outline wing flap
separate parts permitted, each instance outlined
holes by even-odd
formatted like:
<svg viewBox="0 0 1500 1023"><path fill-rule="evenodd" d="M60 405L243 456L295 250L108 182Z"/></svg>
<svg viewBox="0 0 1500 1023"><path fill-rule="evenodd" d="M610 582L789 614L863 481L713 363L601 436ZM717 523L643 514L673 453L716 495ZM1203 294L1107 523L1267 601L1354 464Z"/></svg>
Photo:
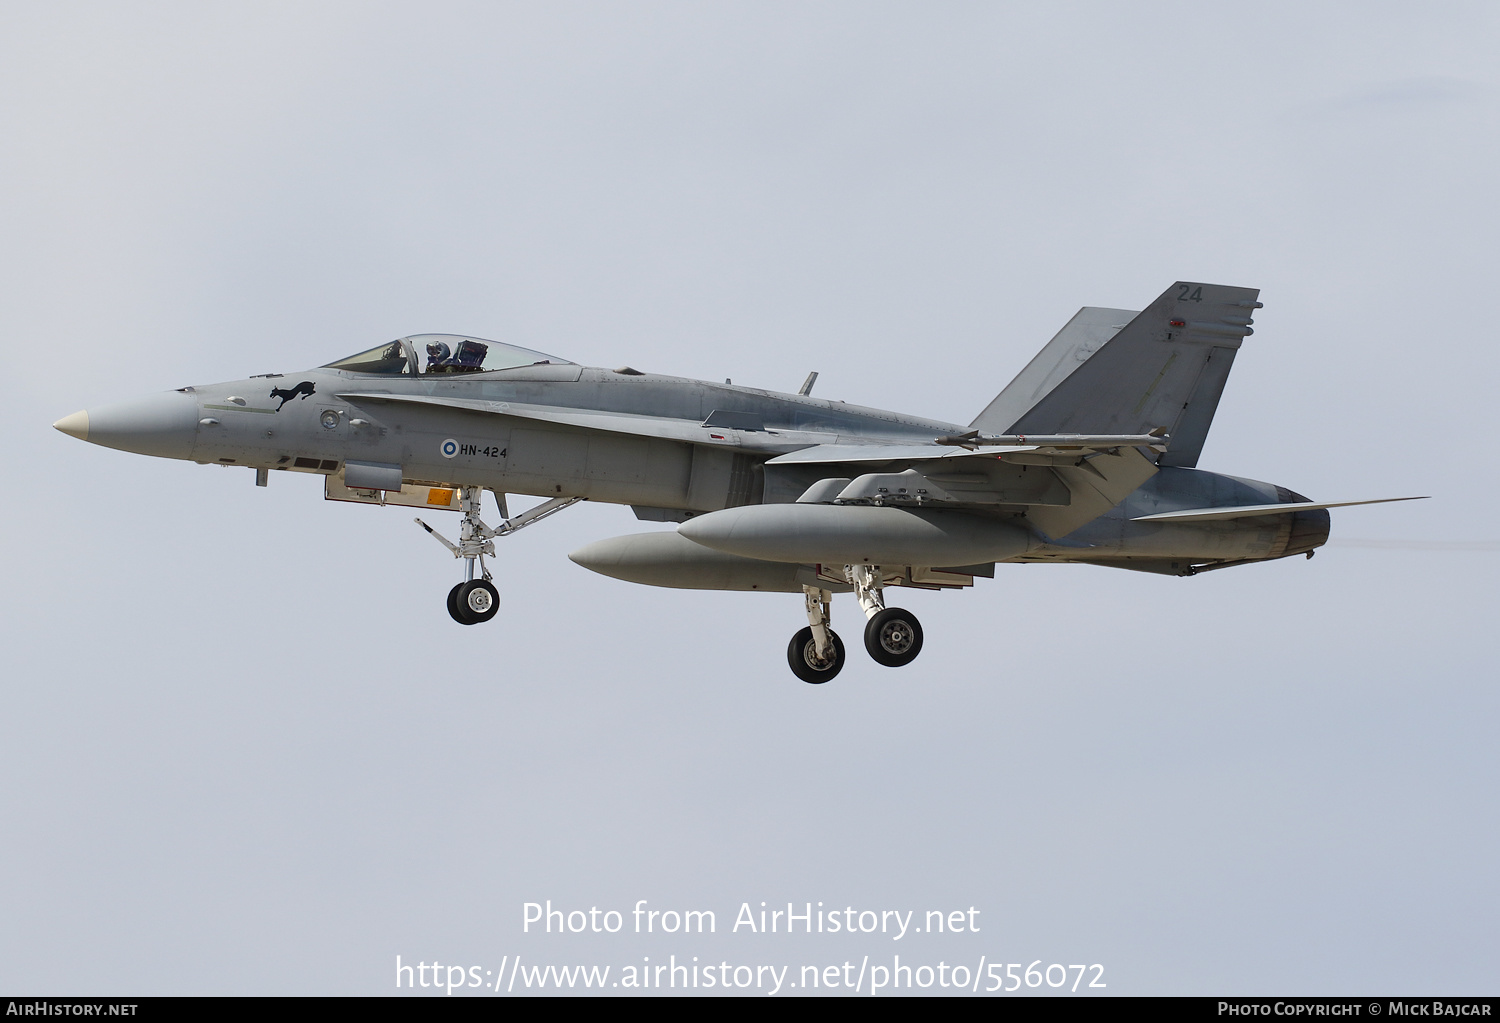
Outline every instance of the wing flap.
<svg viewBox="0 0 1500 1023"><path fill-rule="evenodd" d="M1051 470L1067 487L1071 494L1070 504L1060 507L1037 506L1028 509L1027 515L1038 527L1054 538L1061 538L1108 512L1158 472L1158 467L1135 446L1101 454L1085 461L1080 459L1073 465L1056 465Z"/></svg>

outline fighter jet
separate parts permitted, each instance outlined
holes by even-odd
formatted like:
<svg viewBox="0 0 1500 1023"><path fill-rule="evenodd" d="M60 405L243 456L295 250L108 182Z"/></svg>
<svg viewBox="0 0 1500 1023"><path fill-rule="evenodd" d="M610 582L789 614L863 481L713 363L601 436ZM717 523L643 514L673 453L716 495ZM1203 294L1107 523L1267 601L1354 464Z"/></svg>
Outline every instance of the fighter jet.
<svg viewBox="0 0 1500 1023"><path fill-rule="evenodd" d="M789 642L787 660L795 676L814 685L834 679L846 661L845 645L831 626L832 595L851 592L865 617L864 648L879 665L911 664L924 645L917 616L885 602L890 588L964 589L1005 563L1080 563L1180 576L1312 553L1330 536L1329 508L1379 501L1315 502L1284 487L1195 468L1231 367L1261 305L1256 289L1178 282L1142 311L1083 307L999 395L966 426L815 398L813 372L795 394L618 369L590 368L514 345L446 333L403 337L315 369L195 386L68 415L54 427L80 440L142 454L253 469L261 487L272 470L321 474L327 500L454 511L460 516L456 541L415 520L464 564L464 579L448 592L447 612L463 626L494 619L500 599L488 565L498 541L583 499L628 505L641 520L677 526L592 542L569 556L575 563L608 577L656 586L801 594L807 623ZM501 524L492 528L480 517L483 492L493 493ZM512 518L506 496L518 494L546 499Z"/></svg>

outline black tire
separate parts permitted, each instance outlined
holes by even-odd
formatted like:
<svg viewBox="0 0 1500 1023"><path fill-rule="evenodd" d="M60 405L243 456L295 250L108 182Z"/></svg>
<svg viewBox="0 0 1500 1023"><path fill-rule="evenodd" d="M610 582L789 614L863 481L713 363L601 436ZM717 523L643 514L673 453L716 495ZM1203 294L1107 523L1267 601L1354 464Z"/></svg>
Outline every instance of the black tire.
<svg viewBox="0 0 1500 1023"><path fill-rule="evenodd" d="M887 608L869 619L865 631L865 645L868 653L877 663L890 667L902 667L912 662L920 652L923 644L923 631L917 618L908 611L898 608Z"/></svg>
<svg viewBox="0 0 1500 1023"><path fill-rule="evenodd" d="M828 633L833 649L833 657L826 663L818 660L811 626L804 628L794 635L788 649L788 661L792 671L802 681L812 684L822 684L836 677L845 663L845 648L837 634L830 629Z"/></svg>
<svg viewBox="0 0 1500 1023"><path fill-rule="evenodd" d="M448 612L453 619L460 624L468 625L474 623L467 620L463 615L458 601L459 595L465 584L460 582L451 589L447 597L447 606Z"/></svg>
<svg viewBox="0 0 1500 1023"><path fill-rule="evenodd" d="M466 624L476 624L489 621L497 614L499 605L498 593L495 587L486 580L480 579L463 584L458 591L455 602L459 611L466 620Z"/></svg>

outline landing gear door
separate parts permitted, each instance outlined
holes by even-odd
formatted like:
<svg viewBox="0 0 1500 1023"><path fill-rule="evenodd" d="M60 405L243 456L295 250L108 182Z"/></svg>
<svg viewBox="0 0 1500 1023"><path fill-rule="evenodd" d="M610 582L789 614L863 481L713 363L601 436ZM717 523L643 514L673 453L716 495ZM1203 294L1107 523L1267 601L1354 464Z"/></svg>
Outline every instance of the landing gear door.
<svg viewBox="0 0 1500 1023"><path fill-rule="evenodd" d="M345 471L325 476L325 499L329 500L376 505L389 505L455 511L461 511L458 488L440 487L407 483L395 491L349 487L346 482Z"/></svg>

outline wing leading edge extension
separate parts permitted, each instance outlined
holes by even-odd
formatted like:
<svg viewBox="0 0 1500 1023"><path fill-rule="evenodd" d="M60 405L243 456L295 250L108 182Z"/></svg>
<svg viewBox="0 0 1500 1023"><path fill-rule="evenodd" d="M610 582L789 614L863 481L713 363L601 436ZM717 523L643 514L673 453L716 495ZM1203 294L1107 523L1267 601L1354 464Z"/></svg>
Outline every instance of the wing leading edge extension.
<svg viewBox="0 0 1500 1023"><path fill-rule="evenodd" d="M445 408L479 414L529 420L583 429L715 446L733 446L770 454L821 444L833 440L834 434L805 431L750 429L732 421L725 425L718 421L725 416L720 412L701 423L676 418L522 403L375 392L342 392L338 397L354 402L377 402Z"/></svg>

